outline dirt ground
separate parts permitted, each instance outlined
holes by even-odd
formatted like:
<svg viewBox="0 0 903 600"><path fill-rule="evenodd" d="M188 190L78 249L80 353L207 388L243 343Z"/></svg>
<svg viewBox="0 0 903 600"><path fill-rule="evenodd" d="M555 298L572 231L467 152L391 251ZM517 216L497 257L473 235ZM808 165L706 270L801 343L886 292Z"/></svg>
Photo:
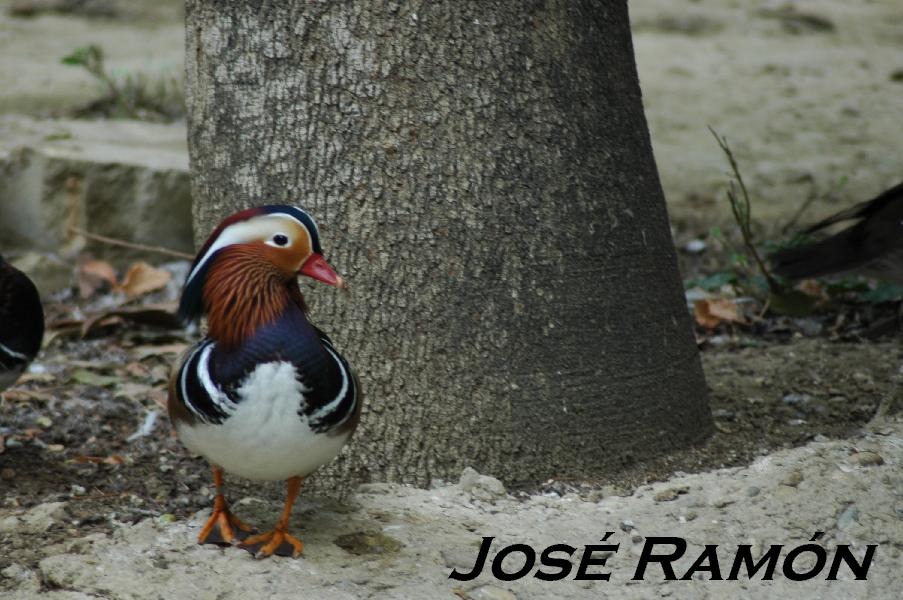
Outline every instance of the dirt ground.
<svg viewBox="0 0 903 600"><path fill-rule="evenodd" d="M489 479L477 485L438 482L430 491L391 485L367 485L345 501L303 497L292 522L307 544L303 559L259 561L236 549L201 548L192 543L213 496L206 464L188 455L171 433L160 403L170 363L189 340L181 330L111 326L84 340L63 334L49 344L27 377L0 402L0 596L18 599L313 597L344 598L761 598L899 598L903 583L903 476L903 419L898 405L903 351L896 336L867 341L856 327L899 315L897 304L875 307L826 307L813 318L720 330L701 346L717 431L705 445L627 469L595 482L552 481L502 494ZM775 232L810 194L818 196L807 222L899 181L903 156L896 139L903 114L903 9L897 0L776 2L652 0L631 5L636 52L651 131L679 249L726 220L724 159L705 127L709 123L729 137L746 172L763 230ZM704 544L719 544L724 557L739 544L752 544L758 557L768 544L802 545L817 531L826 531L825 548L850 543L860 559L867 544L880 545L868 581L792 582L778 575L774 582L629 581L645 537L683 535L697 554ZM503 544L595 543L610 530L622 548L611 563L612 582L500 582L486 575L466 584L448 580L449 571L471 565L482 535L494 535ZM281 507L282 488L228 480L228 491L245 520L268 525ZM55 58L83 42L65 37L67 17L47 15L15 23L7 39L34 35L35 25L52 28L46 40ZM142 28L142 48L181 39L178 23L156 17L151 27ZM680 254L685 276L708 274L722 262L725 253ZM0 102L6 111L30 103L45 111L59 106L32 100L39 86L10 71L0 75L18 78L21 98ZM108 19L93 34L107 36L109 55L133 37ZM81 17L72 30L91 31L91 22ZM93 91L85 84L75 96L86 99Z"/></svg>
<svg viewBox="0 0 903 600"><path fill-rule="evenodd" d="M630 586L629 577L645 536L682 535L698 553L703 543L721 543L727 562L737 544L753 543L758 557L767 544L801 545L816 531L829 532L825 548L852 543L860 560L866 543L881 547L868 582L841 581L829 586L822 577L795 588L785 579L713 586L699 580L672 590L676 597L781 597L802 592L813 598L894 598L901 585L899 563L903 540L903 481L897 467L903 459L903 420L896 416L874 419L877 407L898 397L897 374L903 355L897 343L830 343L814 338L757 347L712 349L703 353L718 432L704 446L630 469L599 482L549 481L533 489L499 491L500 485L438 485L430 490L371 483L343 502L303 496L292 521L306 543L305 558L256 561L240 549L197 547L193 539L211 504L210 478L204 461L189 456L172 435L164 415L146 435L128 440L160 406L161 378L180 337L119 332L93 341L60 341L41 356L42 373L7 394L1 407L7 448L0 456L0 593L13 598L240 598L248 593L241 585L251 581L260 597L411 598L439 597L488 598L606 597L609 588L630 599L665 595L660 573L641 586ZM535 579L502 583L485 574L467 585L446 579L452 568L469 571L482 535L496 535L499 547L519 541L541 548L553 543L592 544L607 531L615 531L624 550L609 586L569 580L552 589ZM279 485L255 486L232 479L228 481L229 495L243 518L262 525L275 519L282 503Z"/></svg>

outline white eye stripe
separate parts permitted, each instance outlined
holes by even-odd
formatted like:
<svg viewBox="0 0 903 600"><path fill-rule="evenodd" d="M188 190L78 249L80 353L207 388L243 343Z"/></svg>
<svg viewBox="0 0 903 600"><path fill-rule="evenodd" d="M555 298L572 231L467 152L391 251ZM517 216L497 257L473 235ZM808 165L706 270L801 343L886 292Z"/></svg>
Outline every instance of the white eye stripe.
<svg viewBox="0 0 903 600"><path fill-rule="evenodd" d="M266 236L268 236L267 224L262 220L276 218L289 219L299 225L307 234L312 245L312 236L305 225L298 219L288 214L282 213L273 213L256 216L248 220L235 223L225 228L193 269L186 280L186 285L191 281L197 273L216 252L230 245L243 243ZM269 240L265 243L272 245Z"/></svg>

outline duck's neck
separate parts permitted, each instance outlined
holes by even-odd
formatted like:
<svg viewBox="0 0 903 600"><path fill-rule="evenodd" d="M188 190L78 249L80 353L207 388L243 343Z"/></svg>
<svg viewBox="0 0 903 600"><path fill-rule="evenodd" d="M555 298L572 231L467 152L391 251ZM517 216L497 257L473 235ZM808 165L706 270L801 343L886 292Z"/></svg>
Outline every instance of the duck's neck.
<svg viewBox="0 0 903 600"><path fill-rule="evenodd" d="M251 337L258 328L275 320L287 310L306 312L306 306L296 280L292 279L287 280L275 265L264 259L260 250L253 247L237 247L224 249L212 265L207 275L203 291L203 301L207 318L208 336L224 347L235 347Z"/></svg>

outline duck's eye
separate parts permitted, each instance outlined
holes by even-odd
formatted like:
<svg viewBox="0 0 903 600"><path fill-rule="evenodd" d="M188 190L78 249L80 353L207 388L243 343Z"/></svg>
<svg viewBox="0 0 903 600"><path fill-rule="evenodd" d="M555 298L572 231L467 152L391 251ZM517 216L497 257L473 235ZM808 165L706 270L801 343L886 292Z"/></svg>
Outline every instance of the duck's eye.
<svg viewBox="0 0 903 600"><path fill-rule="evenodd" d="M272 239L273 243L277 246L283 247L289 244L289 239L286 235L282 234L275 234Z"/></svg>

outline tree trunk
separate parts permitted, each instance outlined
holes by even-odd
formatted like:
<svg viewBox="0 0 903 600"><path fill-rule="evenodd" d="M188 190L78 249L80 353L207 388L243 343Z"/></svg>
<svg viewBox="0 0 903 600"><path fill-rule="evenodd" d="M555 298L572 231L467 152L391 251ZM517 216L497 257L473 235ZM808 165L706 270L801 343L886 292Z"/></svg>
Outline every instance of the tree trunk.
<svg viewBox="0 0 903 600"><path fill-rule="evenodd" d="M351 295L303 282L313 320L330 335L359 373L366 399L363 421L350 447L318 479L327 483L390 480L425 484L432 478L455 478L466 465L515 483L552 477L600 477L630 461L700 442L711 430L706 388L690 327L661 190L642 108L625 1L568 0L277 2L187 0L187 97L196 233L200 241L229 212L258 203L295 203L317 218L327 259L349 280Z"/></svg>

